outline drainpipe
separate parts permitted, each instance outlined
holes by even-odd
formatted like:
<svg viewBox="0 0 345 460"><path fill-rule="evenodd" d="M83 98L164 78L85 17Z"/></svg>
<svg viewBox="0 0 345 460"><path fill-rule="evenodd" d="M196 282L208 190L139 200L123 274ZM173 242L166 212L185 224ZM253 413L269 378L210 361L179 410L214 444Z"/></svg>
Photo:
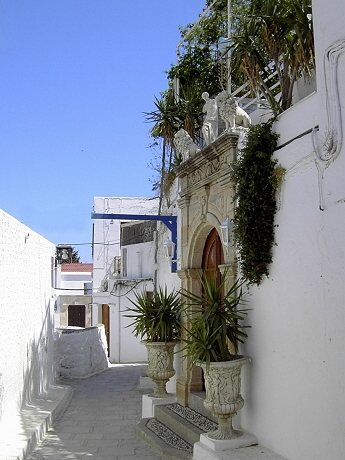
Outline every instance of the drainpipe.
<svg viewBox="0 0 345 460"><path fill-rule="evenodd" d="M121 359L121 296L119 296L118 299L118 357L117 362L120 363Z"/></svg>
<svg viewBox="0 0 345 460"><path fill-rule="evenodd" d="M158 230L154 231L154 240L155 244L154 259L154 274L153 278L154 290L155 292L157 290L158 272Z"/></svg>

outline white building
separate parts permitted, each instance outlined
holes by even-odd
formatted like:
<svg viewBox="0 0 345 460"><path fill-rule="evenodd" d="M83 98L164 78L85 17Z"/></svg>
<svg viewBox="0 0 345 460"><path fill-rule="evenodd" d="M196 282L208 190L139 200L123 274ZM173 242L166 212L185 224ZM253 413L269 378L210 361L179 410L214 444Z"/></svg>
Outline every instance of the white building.
<svg viewBox="0 0 345 460"><path fill-rule="evenodd" d="M155 285L158 281L157 269L158 263L166 265L168 273L171 273L170 260L162 260L162 251L158 247L157 238L161 238L169 232L164 225L156 220L145 220L144 215L155 216L158 212L158 199L127 197L94 197L94 215L103 216L94 219L93 248L93 324L104 323L109 342L109 360L115 362L138 362L147 360L146 348L140 343L140 338L135 338L131 328L126 328L130 323L130 319L125 317L127 307L131 305L129 298L134 299L134 293L142 291L153 291ZM111 215L121 215L113 219ZM177 280L177 274L171 276ZM157 237L157 229L161 235Z"/></svg>
<svg viewBox="0 0 345 460"><path fill-rule="evenodd" d="M345 456L345 369L343 365L345 358L345 205L345 155L344 134L345 80L341 77L345 71L344 2L313 0L313 19L316 57L316 89L305 98L295 97L295 104L280 115L272 127L280 136L275 157L286 172L278 198L279 208L276 214L275 246L269 277L258 287L251 287L248 299L250 308L248 338L241 351L253 359L243 372L243 393L245 404L236 422L258 438L259 443L289 460L339 460ZM209 169L216 179L221 172L216 163L209 161L217 154L209 149L209 157L201 152L180 167L179 177L185 180L182 200L180 195L179 206L182 212L182 254L180 275L186 286L194 289L198 282L196 274L201 268L207 240L213 231L219 233L220 224L228 215L228 196L217 196L219 184L209 179L205 171ZM186 389L193 392L188 373L182 374L176 385L181 389L178 401L186 404ZM267 120L267 114L251 113L254 123ZM214 150L223 148L222 141L217 140ZM229 260L227 248L223 245L222 251Z"/></svg>
<svg viewBox="0 0 345 460"><path fill-rule="evenodd" d="M56 283L55 287L57 296L55 308L55 327L64 327L68 326L87 327L91 326L92 322L91 316L92 314L92 263L64 263L62 264L57 264L55 271L56 273Z"/></svg>

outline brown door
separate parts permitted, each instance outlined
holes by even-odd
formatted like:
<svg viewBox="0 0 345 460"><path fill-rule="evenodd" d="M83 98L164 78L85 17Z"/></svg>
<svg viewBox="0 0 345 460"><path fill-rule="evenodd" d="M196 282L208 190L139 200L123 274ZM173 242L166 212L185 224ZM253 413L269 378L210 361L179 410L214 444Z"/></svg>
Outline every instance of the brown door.
<svg viewBox="0 0 345 460"><path fill-rule="evenodd" d="M85 305L69 305L68 310L68 325L70 326L85 327Z"/></svg>
<svg viewBox="0 0 345 460"><path fill-rule="evenodd" d="M109 305L105 304L102 304L102 324L104 325L106 338L107 342L108 350L108 357L109 355L109 351L110 335L109 316Z"/></svg>
<svg viewBox="0 0 345 460"><path fill-rule="evenodd" d="M206 240L203 253L202 268L207 277L216 280L217 283L220 283L221 274L220 273L219 266L224 263L224 259L221 241L217 231L214 228L209 234Z"/></svg>

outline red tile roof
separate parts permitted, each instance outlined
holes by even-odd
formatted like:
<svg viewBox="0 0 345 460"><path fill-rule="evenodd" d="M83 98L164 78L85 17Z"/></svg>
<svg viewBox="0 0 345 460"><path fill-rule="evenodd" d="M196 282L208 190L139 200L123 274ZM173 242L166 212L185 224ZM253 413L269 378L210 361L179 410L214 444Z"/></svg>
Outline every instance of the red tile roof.
<svg viewBox="0 0 345 460"><path fill-rule="evenodd" d="M64 272L92 272L93 268L93 264L91 263L65 263L61 265L61 271Z"/></svg>

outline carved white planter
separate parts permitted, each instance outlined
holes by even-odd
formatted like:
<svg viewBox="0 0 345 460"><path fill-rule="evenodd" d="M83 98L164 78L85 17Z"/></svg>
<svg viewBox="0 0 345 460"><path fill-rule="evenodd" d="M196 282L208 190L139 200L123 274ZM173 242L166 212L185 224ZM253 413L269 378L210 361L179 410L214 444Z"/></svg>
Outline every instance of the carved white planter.
<svg viewBox="0 0 345 460"><path fill-rule="evenodd" d="M166 390L166 384L171 377L175 375L175 371L173 367L174 349L176 342L143 342L146 346L148 354L148 370L147 375L156 383L153 395L154 397L163 398L171 396Z"/></svg>
<svg viewBox="0 0 345 460"><path fill-rule="evenodd" d="M241 369L244 364L250 360L246 356L226 362L211 362L208 369L205 364L200 365L204 369L204 373L206 392L206 398L204 402L205 407L213 413L218 419L218 430L206 434L211 438L222 440L233 439L242 434L234 430L232 424L232 417L236 415L239 410L243 407L244 401L241 395Z"/></svg>

